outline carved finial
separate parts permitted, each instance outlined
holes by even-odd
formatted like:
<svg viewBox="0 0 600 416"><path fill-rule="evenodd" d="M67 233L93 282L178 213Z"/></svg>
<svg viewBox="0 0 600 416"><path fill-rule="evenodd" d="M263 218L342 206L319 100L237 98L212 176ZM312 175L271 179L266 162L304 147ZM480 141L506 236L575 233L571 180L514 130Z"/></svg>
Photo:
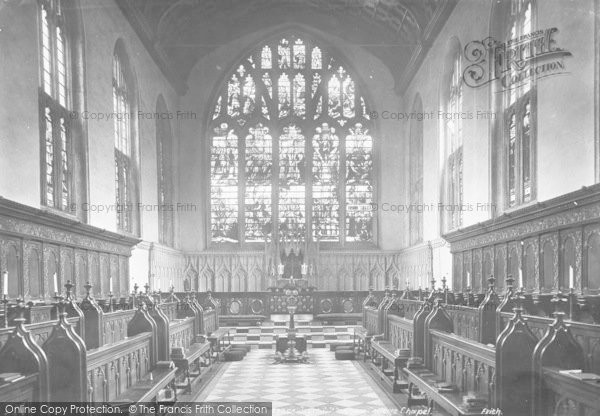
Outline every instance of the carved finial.
<svg viewBox="0 0 600 416"><path fill-rule="evenodd" d="M91 298L91 291L92 287L93 287L89 281L84 285L84 287L86 291L86 295L85 299L88 300L92 299Z"/></svg>
<svg viewBox="0 0 600 416"><path fill-rule="evenodd" d="M447 285L447 280L445 276L443 276L443 278L441 280L442 284L442 288L445 290L447 288L446 283Z"/></svg>
<svg viewBox="0 0 600 416"><path fill-rule="evenodd" d="M433 291L435 290L435 286L436 280L434 277L432 277L431 282L431 290Z"/></svg>
<svg viewBox="0 0 600 416"><path fill-rule="evenodd" d="M145 291L145 293L148 294L150 289L150 287L149 283L147 283L144 285Z"/></svg>
<svg viewBox="0 0 600 416"><path fill-rule="evenodd" d="M133 294L136 295L138 291L139 287L137 283L138 282L134 283L133 290Z"/></svg>
<svg viewBox="0 0 600 416"><path fill-rule="evenodd" d="M74 286L69 279L67 281L64 286L66 289L66 293L65 300L68 301L72 300L72 289Z"/></svg>
<svg viewBox="0 0 600 416"><path fill-rule="evenodd" d="M509 274L505 281L506 281L507 289L509 291L511 291L514 287L514 282L515 280L512 276L512 274Z"/></svg>
<svg viewBox="0 0 600 416"><path fill-rule="evenodd" d="M495 283L496 280L493 274L491 274L489 278L487 280L489 285L489 289L494 291Z"/></svg>

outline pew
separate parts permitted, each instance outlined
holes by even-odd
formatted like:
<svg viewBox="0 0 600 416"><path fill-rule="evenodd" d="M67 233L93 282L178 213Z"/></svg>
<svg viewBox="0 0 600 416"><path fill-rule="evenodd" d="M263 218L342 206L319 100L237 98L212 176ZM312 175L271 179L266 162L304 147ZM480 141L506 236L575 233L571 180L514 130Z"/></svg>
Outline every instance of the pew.
<svg viewBox="0 0 600 416"><path fill-rule="evenodd" d="M495 399L493 393L495 389L495 352L494 348L458 336L453 333L453 321L445 310L441 299L437 298L434 305L424 321L424 366L416 366L402 369L409 383L408 394L408 406L426 405L432 410L435 404L451 415L470 415L481 414L481 408L469 408L465 402L465 396L472 396L479 400L484 397L485 407L494 408Z"/></svg>
<svg viewBox="0 0 600 416"><path fill-rule="evenodd" d="M367 345L368 356L371 360L371 367L385 384L390 388L393 393L398 393L409 386L403 378L401 370L405 365L410 356L412 345L412 321L403 317L407 309L405 303L406 299L399 298L397 290L393 292L382 307L378 308L378 313L384 316L382 321L386 323L382 334L372 336Z"/></svg>
<svg viewBox="0 0 600 416"><path fill-rule="evenodd" d="M528 326L522 314L523 310L522 305L524 297L518 292L515 299L514 315L505 325L496 342L496 366L497 370L496 377L496 384L497 406L507 414L518 414L531 415L531 399L533 392L533 379L531 369L531 360L538 340ZM502 303L497 309L501 314L506 310ZM512 297L512 287L509 291Z"/></svg>
<svg viewBox="0 0 600 416"><path fill-rule="evenodd" d="M215 334L219 344L224 342L226 331L218 331L218 313L211 300L205 311L193 293L182 301L172 293L163 303L159 293L137 293L137 287L132 296L116 301L112 298L96 300L91 294L92 284L86 283L84 297L78 302L72 293L73 285L67 281L65 297L56 296L54 304L29 302L26 306L21 300L6 302L6 326L0 329L0 373L5 373L6 380L0 380L0 398L6 401L120 402L177 401L178 382L185 381L184 392L191 393L191 388L203 368L211 365L212 344L206 338L205 332Z"/></svg>
<svg viewBox="0 0 600 416"><path fill-rule="evenodd" d="M565 406L586 407L582 404L579 404L577 399L566 399L559 388L564 380L560 370L585 370L585 361L583 351L564 321L564 313L561 309L561 303L566 300L558 294L553 300L556 306L556 310L554 314L555 320L550 324L546 333L536 346L533 353L532 371L533 375L533 415L542 416L550 412L554 413L563 400ZM557 389L549 388L543 377L545 373L553 374ZM573 380L572 385L586 386L585 380ZM577 413L581 414L584 409L577 409ZM570 383L564 383L565 387Z"/></svg>
<svg viewBox="0 0 600 416"><path fill-rule="evenodd" d="M571 293L564 297L559 291L550 297L546 294L528 293L515 289L511 275L507 279L504 294L496 293L494 277L490 276L488 289L483 293L475 294L433 289L429 290L427 299L423 300L420 291L417 299L410 299L412 295L406 290L399 300L393 293L388 296L383 307L363 306L363 334L373 333L369 348L370 359L380 365L373 365L392 386L396 379L405 379L409 388L391 389L396 392L406 393L408 406L427 406L430 411L440 410L451 415L501 414L515 416L568 415L586 416L597 415L600 410L600 328L598 324L564 319L586 316L580 312L594 303L587 297L583 308L581 299ZM397 363L398 352L411 348L412 356L406 361ZM398 377L393 373L396 368L401 369Z"/></svg>
<svg viewBox="0 0 600 416"><path fill-rule="evenodd" d="M48 401L49 397L48 386L49 388L48 362L45 352L34 340L31 332L24 327L25 320L20 311L20 316L14 320L15 326L12 332L5 342L1 344L0 353L0 373L7 375L13 373L12 377L0 381L0 402L41 402ZM24 306L20 304L19 309L24 310Z"/></svg>
<svg viewBox="0 0 600 416"><path fill-rule="evenodd" d="M203 336L196 333L195 328L196 326L193 318L188 317L170 323L169 344L171 348L171 359L177 367L180 379L186 382L175 386L184 390L190 394L192 390L192 379L195 379L201 375L201 367L211 365L211 346L210 342L205 341Z"/></svg>

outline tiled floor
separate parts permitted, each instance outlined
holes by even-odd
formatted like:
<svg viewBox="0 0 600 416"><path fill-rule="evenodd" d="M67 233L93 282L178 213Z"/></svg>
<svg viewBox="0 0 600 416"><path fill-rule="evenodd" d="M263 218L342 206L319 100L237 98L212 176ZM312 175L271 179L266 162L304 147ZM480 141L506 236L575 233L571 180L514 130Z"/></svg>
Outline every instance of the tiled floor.
<svg viewBox="0 0 600 416"><path fill-rule="evenodd" d="M273 364L274 350L252 350L242 361L227 363L225 371L211 382L199 397L197 401L234 401L238 402L259 401L273 402L273 416L292 415L316 416L343 415L347 416L386 415L399 414L394 405L362 369L352 361L337 361L330 349L309 349L310 363L306 364L287 363L283 364Z"/></svg>

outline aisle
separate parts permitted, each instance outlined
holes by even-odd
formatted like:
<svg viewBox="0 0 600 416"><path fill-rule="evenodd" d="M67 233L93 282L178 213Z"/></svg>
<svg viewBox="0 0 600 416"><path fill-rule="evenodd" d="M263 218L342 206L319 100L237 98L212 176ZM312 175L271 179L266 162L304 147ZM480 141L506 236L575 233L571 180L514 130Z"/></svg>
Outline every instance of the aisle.
<svg viewBox="0 0 600 416"><path fill-rule="evenodd" d="M353 361L338 361L334 359L334 353L326 349L310 349L310 364L273 364L273 350L254 350L247 355L243 361L227 363L228 368L208 386L198 398L198 401L273 401L274 416L287 415L322 416L336 415L357 416L399 414L395 407L374 382Z"/></svg>

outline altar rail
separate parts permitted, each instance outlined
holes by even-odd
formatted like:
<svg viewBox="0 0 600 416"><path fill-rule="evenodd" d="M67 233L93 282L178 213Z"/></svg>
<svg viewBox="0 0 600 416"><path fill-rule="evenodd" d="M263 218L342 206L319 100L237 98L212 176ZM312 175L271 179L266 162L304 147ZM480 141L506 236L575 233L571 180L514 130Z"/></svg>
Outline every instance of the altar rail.
<svg viewBox="0 0 600 416"><path fill-rule="evenodd" d="M268 292L247 292L215 293L211 295L220 302L219 314L223 317L229 316L244 315L268 316L272 314L288 314L285 299L285 293L281 291L270 291ZM300 291L296 314L303 314L325 315L332 314L362 314L362 303L368 295L368 291L344 291L340 292L326 291L307 291ZM200 294L200 304L206 305L208 294ZM183 293L179 293L179 297L185 296ZM381 291L375 293L381 296Z"/></svg>

